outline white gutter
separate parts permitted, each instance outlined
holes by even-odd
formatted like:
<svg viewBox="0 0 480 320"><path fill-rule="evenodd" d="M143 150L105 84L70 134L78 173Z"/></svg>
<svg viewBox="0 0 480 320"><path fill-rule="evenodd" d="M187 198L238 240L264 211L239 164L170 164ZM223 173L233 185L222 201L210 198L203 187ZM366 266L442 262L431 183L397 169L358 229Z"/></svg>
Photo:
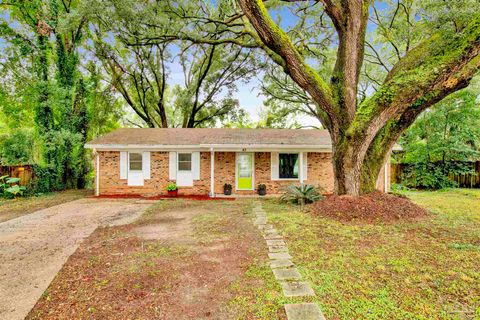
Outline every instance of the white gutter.
<svg viewBox="0 0 480 320"><path fill-rule="evenodd" d="M274 151L291 150L289 151L320 152L331 152L332 148L331 145L297 145L275 144L220 144L210 145L206 144L194 145L152 145L130 144L90 144L86 143L85 148L92 148L104 151L121 151L134 150L157 151L176 151L180 150L191 151L210 151L212 147L217 151L236 151L251 152Z"/></svg>

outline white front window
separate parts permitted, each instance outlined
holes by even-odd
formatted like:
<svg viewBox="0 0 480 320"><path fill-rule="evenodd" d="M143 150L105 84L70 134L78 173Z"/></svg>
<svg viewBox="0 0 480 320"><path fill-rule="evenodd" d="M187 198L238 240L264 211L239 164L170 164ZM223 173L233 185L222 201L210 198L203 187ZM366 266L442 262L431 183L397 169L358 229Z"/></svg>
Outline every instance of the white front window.
<svg viewBox="0 0 480 320"><path fill-rule="evenodd" d="M142 153L129 153L129 170L132 171L141 171L142 169Z"/></svg>
<svg viewBox="0 0 480 320"><path fill-rule="evenodd" d="M143 186L144 184L143 165L143 157L142 153L136 152L129 152L128 157L128 185L131 186Z"/></svg>
<svg viewBox="0 0 480 320"><path fill-rule="evenodd" d="M192 168L192 153L180 153L179 151L177 158L177 165L176 182L177 186L193 186L193 180L194 180Z"/></svg>
<svg viewBox="0 0 480 320"><path fill-rule="evenodd" d="M192 154L190 153L179 153L178 156L178 170L181 171L191 171L192 169Z"/></svg>
<svg viewBox="0 0 480 320"><path fill-rule="evenodd" d="M299 153L279 153L279 160L278 164L279 176L278 174L279 179L299 179Z"/></svg>

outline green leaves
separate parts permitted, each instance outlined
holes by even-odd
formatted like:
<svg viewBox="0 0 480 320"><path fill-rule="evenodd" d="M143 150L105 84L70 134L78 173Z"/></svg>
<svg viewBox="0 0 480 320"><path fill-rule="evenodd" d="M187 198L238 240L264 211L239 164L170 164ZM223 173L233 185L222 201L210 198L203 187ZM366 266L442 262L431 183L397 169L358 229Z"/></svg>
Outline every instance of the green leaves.
<svg viewBox="0 0 480 320"><path fill-rule="evenodd" d="M23 195L23 193L26 189L26 187L17 185L13 185L15 186L10 187L5 190L7 194L11 194L13 196Z"/></svg>
<svg viewBox="0 0 480 320"><path fill-rule="evenodd" d="M405 133L402 138L400 143L405 151L402 161L408 163L421 163L441 161L473 161L480 158L480 106L477 101L477 94L480 93L477 89L472 88L460 91L445 99L434 107L425 111Z"/></svg>
<svg viewBox="0 0 480 320"><path fill-rule="evenodd" d="M302 205L310 203L319 200L323 197L316 189L313 185L307 185L303 184L299 186L292 185L288 186L285 193L281 196L281 200L293 203Z"/></svg>
<svg viewBox="0 0 480 320"><path fill-rule="evenodd" d="M11 177L7 176L9 175L5 175L0 177L0 196L9 197L7 198L15 197L21 195L26 191L26 187L24 186L19 186L20 179L19 178Z"/></svg>

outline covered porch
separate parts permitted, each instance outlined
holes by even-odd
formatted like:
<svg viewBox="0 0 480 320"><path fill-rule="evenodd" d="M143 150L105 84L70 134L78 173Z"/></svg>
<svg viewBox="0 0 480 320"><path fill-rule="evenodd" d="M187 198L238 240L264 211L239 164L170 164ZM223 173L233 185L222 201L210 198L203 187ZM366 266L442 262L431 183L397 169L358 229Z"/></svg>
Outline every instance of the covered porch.
<svg viewBox="0 0 480 320"><path fill-rule="evenodd" d="M251 149L246 146L242 146L235 148L227 148L219 146L217 148L211 147L209 151L210 165L210 180L209 197L222 197L228 195L224 195L224 184L231 185L232 193L229 197L251 197L257 195L257 189L259 184L265 184L267 191L266 197L278 197L286 186L293 184L301 184L307 182L308 162L309 152L317 151L319 150L313 150L294 148L260 148Z"/></svg>

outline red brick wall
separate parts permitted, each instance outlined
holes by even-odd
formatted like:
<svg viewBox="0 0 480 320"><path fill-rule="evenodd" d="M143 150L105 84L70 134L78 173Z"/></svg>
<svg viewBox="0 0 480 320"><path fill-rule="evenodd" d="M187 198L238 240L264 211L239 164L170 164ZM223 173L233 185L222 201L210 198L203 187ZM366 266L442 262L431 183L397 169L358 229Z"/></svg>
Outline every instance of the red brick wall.
<svg viewBox="0 0 480 320"><path fill-rule="evenodd" d="M320 188L324 194L333 192L333 169L331 163L331 153L308 153L307 158L307 179L304 183L312 184ZM292 184L299 184L299 180L271 180L271 156L270 152L256 152L254 162L255 166L254 181L255 190L259 184L265 184L267 187L267 193L274 194L282 193L285 187ZM254 194L256 191L243 190L235 191L235 152L217 152L215 158L215 193L223 193L223 185L227 183L232 185L234 193L241 194Z"/></svg>
<svg viewBox="0 0 480 320"><path fill-rule="evenodd" d="M127 179L120 179L120 152L116 151L109 151L107 152L99 152L100 162L100 195L135 195L150 196L166 194L166 187L171 181L169 179L169 152L151 152L151 179L144 180L144 186L127 186ZM201 162L200 166L201 170L200 180L194 180L194 187L179 187L179 194L208 194L210 186L210 152L201 152Z"/></svg>
<svg viewBox="0 0 480 320"><path fill-rule="evenodd" d="M144 186L137 187L127 186L127 179L120 179L120 152L99 152L100 162L100 195L137 195L150 196L166 194L166 187L170 182L169 177L169 157L168 152L151 152L151 179L144 180ZM317 153L309 152L307 156L307 179L305 183L314 185L320 189L322 193L332 193L334 184L333 173L330 153ZM265 184L267 188L267 193L272 194L282 193L283 189L290 184L299 184L298 180L271 181L271 156L269 152L255 152L255 160L254 187L257 188L258 184ZM215 193L222 194L225 182L233 186L233 193L240 194L253 194L257 191L235 191L235 152L215 152ZM210 190L210 152L201 152L200 180L194 180L194 187L179 187L179 194L207 195ZM378 180L378 188L383 190L383 169Z"/></svg>

